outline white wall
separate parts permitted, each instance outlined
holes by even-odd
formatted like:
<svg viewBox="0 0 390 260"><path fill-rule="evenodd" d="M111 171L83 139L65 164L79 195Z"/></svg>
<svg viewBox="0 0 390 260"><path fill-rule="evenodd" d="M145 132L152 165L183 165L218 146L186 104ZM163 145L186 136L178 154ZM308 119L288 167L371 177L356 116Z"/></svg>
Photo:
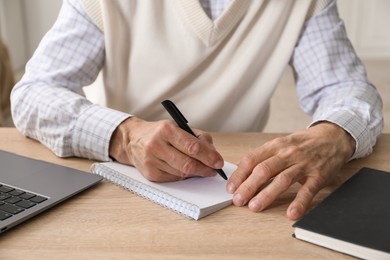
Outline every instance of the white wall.
<svg viewBox="0 0 390 260"><path fill-rule="evenodd" d="M31 56L43 36L51 27L55 21L57 17L62 4L62 0L22 0L24 9L25 21L25 26L27 50L27 55Z"/></svg>
<svg viewBox="0 0 390 260"><path fill-rule="evenodd" d="M0 0L0 35L8 45L14 69L18 71L23 69L26 62L31 56L36 48L40 40L53 24L57 16L63 0Z"/></svg>
<svg viewBox="0 0 390 260"><path fill-rule="evenodd" d="M345 22L348 34L356 50L361 58L366 59L390 59L390 31L389 27L390 23L390 0L338 0L338 4L340 15Z"/></svg>
<svg viewBox="0 0 390 260"><path fill-rule="evenodd" d="M11 59L15 70L19 69L24 66L27 56L25 37L24 22L22 8L22 4L20 0L0 0L0 35L3 40L9 48Z"/></svg>

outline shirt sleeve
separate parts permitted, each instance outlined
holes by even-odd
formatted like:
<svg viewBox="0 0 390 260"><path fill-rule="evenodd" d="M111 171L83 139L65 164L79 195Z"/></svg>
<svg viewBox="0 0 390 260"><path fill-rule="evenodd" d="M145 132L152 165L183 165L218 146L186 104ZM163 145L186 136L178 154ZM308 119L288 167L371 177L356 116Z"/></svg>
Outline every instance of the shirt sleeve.
<svg viewBox="0 0 390 260"><path fill-rule="evenodd" d="M336 1L333 1L317 15L308 20L303 30L290 62L293 68L300 105L305 112L313 117L312 125L322 121L328 121L336 124L345 129L356 140L356 148L352 159L366 156L371 153L377 138L382 131L383 127L382 102L381 98L375 87L367 79L365 68L361 61L356 54L347 36L345 27L338 14Z"/></svg>
<svg viewBox="0 0 390 260"><path fill-rule="evenodd" d="M94 82L103 66L104 62L104 37L102 32L94 25L77 0L64 0L58 19L50 30L43 38L33 56L26 65L25 75L15 86L11 95L13 119L16 127L25 135L41 142L54 152L58 156L64 157L75 156L98 160L109 160L109 144L112 133L120 123L130 115L91 103L84 95L82 88Z"/></svg>

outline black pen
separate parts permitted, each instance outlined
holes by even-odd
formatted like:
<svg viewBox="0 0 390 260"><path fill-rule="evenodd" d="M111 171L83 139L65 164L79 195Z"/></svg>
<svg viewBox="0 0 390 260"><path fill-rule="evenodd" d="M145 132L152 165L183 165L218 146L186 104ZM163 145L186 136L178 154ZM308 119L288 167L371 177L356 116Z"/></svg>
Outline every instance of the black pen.
<svg viewBox="0 0 390 260"><path fill-rule="evenodd" d="M188 122L184 116L172 101L168 100L166 100L161 103L171 116L178 125L179 127L192 135L196 137L196 135L188 125ZM223 179L227 180L227 176L226 175L222 169L216 169L217 172Z"/></svg>

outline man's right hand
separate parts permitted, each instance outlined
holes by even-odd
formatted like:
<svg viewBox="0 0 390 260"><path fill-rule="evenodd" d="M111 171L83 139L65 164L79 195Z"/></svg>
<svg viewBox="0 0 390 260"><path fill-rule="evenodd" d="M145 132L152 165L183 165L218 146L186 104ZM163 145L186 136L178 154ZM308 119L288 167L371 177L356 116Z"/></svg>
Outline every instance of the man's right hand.
<svg viewBox="0 0 390 260"><path fill-rule="evenodd" d="M219 169L223 167L223 157L218 153L213 145L211 136L209 134L193 128L197 138L178 127L174 121L170 120L165 120L153 122L145 121L135 117L131 117L120 124L114 132L111 138L109 150L110 156L119 162L135 166L147 179L151 181L162 182L175 181L194 176L200 176L207 177L216 175L215 169Z"/></svg>

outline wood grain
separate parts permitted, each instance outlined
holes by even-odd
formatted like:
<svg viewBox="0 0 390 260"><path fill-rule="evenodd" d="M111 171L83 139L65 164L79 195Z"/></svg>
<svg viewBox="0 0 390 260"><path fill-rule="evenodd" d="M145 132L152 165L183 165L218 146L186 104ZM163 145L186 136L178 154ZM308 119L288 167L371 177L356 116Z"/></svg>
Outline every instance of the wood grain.
<svg viewBox="0 0 390 260"><path fill-rule="evenodd" d="M348 256L294 239L292 226L293 222L287 219L285 212L288 205L294 197L297 186L291 188L269 208L261 213L252 213L245 207L230 206L199 221L190 220L133 194L108 182L103 182L0 236L0 259L146 259L283 259L350 259ZM88 171L92 161L74 158L62 159L57 157L40 143L24 137L13 128L0 128L0 149L35 158ZM280 135L256 133L213 133L214 144L227 161L237 162L244 153L257 146ZM336 182L321 192L316 199L316 203L360 168L364 166L390 171L390 134L385 134L379 138L373 154L364 159L352 161L343 168Z"/></svg>

